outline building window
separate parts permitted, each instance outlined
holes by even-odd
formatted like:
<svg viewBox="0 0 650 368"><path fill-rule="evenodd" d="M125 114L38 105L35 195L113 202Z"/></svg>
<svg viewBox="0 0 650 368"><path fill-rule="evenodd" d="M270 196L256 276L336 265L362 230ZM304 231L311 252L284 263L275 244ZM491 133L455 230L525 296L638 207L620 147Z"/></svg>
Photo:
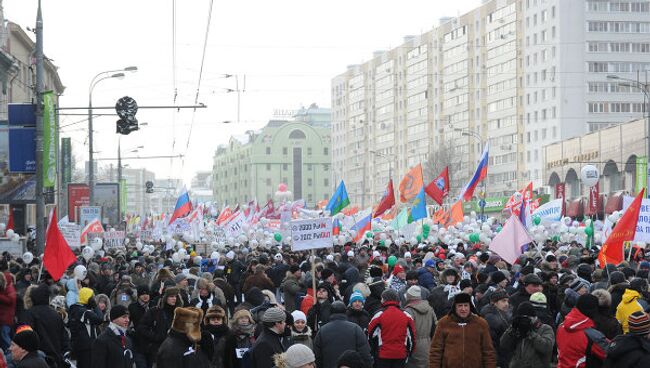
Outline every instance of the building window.
<svg viewBox="0 0 650 368"><path fill-rule="evenodd" d="M271 147L266 147L266 155L270 155L271 153Z"/></svg>
<svg viewBox="0 0 650 368"><path fill-rule="evenodd" d="M326 171L330 170L329 169L329 164L324 164L323 166L323 170Z"/></svg>
<svg viewBox="0 0 650 368"><path fill-rule="evenodd" d="M308 186L312 186L313 184L313 180L310 178L308 178L307 182Z"/></svg>
<svg viewBox="0 0 650 368"><path fill-rule="evenodd" d="M303 131L298 129L294 130L289 134L289 139L306 139L306 137Z"/></svg>
<svg viewBox="0 0 650 368"><path fill-rule="evenodd" d="M329 149L328 147L324 147L323 151L324 155L329 155Z"/></svg>
<svg viewBox="0 0 650 368"><path fill-rule="evenodd" d="M282 167L284 171L288 170L288 163L287 165L286 163L282 165Z"/></svg>
<svg viewBox="0 0 650 368"><path fill-rule="evenodd" d="M324 185L325 187L329 187L329 180L330 179L326 178L324 180Z"/></svg>
<svg viewBox="0 0 650 368"><path fill-rule="evenodd" d="M271 164L266 164L266 170L269 171L271 170Z"/></svg>
<svg viewBox="0 0 650 368"><path fill-rule="evenodd" d="M287 147L283 147L282 150L283 155L287 155L288 153L288 149Z"/></svg>
<svg viewBox="0 0 650 368"><path fill-rule="evenodd" d="M307 164L307 169L308 171L312 171L312 164Z"/></svg>
<svg viewBox="0 0 650 368"><path fill-rule="evenodd" d="M307 153L308 155L312 155L312 147L307 147Z"/></svg>
<svg viewBox="0 0 650 368"><path fill-rule="evenodd" d="M271 179L269 178L266 179L266 184L267 186L271 186Z"/></svg>
<svg viewBox="0 0 650 368"><path fill-rule="evenodd" d="M311 203L313 202L313 196L312 194L308 194L308 202Z"/></svg>

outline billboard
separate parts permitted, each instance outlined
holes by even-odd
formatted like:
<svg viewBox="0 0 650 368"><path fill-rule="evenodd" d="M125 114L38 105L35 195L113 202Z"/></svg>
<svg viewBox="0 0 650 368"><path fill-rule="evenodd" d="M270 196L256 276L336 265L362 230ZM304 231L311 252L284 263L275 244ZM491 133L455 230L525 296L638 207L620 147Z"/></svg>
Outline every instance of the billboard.
<svg viewBox="0 0 650 368"><path fill-rule="evenodd" d="M14 173L35 173L36 169L36 165L35 128L20 128L9 128L8 133L8 142L9 150L8 154L9 160L9 172Z"/></svg>
<svg viewBox="0 0 650 368"><path fill-rule="evenodd" d="M94 197L94 201L93 205L102 207L102 212L103 216L102 221L103 224L108 224L112 226L116 226L120 223L119 188L119 183L97 183L95 186Z"/></svg>
<svg viewBox="0 0 650 368"><path fill-rule="evenodd" d="M81 183L69 183L67 188L68 194L68 217L70 222L77 222L77 216L78 208L89 205L89 188L87 184Z"/></svg>

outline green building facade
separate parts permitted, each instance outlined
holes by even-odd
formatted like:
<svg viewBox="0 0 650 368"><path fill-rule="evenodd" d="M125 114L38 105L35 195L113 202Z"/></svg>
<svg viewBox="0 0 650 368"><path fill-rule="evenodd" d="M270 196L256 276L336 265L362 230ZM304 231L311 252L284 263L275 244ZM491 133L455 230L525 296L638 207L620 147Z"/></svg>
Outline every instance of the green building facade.
<svg viewBox="0 0 650 368"><path fill-rule="evenodd" d="M296 112L293 120L272 120L258 132L249 131L243 136L233 136L227 145L219 146L214 156L213 175L213 189L215 203L229 205L244 204L256 199L261 206L269 199L274 199L279 183L286 183L295 200L304 198L308 207L313 208L317 202L329 198L333 190L331 179L331 160L330 151L331 141L329 117L329 110L312 106L308 109L302 109Z"/></svg>

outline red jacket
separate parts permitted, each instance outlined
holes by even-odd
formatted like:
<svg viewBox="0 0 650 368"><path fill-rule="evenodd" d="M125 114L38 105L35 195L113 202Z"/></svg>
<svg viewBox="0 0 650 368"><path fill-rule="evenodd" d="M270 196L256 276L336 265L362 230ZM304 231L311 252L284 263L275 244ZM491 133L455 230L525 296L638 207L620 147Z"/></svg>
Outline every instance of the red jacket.
<svg viewBox="0 0 650 368"><path fill-rule="evenodd" d="M383 359L405 359L415 350L415 329L412 317L407 313L399 308L399 301L388 301L382 305L383 309L375 314L369 324L368 329L368 334L373 343L376 348L378 358Z"/></svg>
<svg viewBox="0 0 650 368"><path fill-rule="evenodd" d="M595 329L595 323L591 319L580 312L577 308L573 308L567 315L563 323L558 327L556 340L558 349L558 363L557 368L579 368L586 367L586 351L588 343L588 339L586 333L586 329ZM609 343L601 333L601 339L594 339L591 349L591 354L601 360L605 360L605 353L601 345L605 345Z"/></svg>
<svg viewBox="0 0 650 368"><path fill-rule="evenodd" d="M6 281L4 288L0 288L0 325L13 326L16 306L16 292L15 288L13 284L13 276L8 272L4 272L3 275Z"/></svg>

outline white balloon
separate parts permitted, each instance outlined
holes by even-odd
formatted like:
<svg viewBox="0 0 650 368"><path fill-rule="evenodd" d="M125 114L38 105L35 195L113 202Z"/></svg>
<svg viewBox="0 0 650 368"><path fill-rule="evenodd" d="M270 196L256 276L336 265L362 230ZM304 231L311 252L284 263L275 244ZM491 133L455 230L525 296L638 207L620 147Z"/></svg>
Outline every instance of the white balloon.
<svg viewBox="0 0 650 368"><path fill-rule="evenodd" d="M136 242L136 248L139 252L140 251L143 249L143 246L142 242L138 242L140 241Z"/></svg>
<svg viewBox="0 0 650 368"><path fill-rule="evenodd" d="M201 264L202 258L201 256L198 256L194 257L194 264L198 266L202 265Z"/></svg>
<svg viewBox="0 0 650 368"><path fill-rule="evenodd" d="M176 244L177 249L179 249L183 248L183 242L181 241L177 241Z"/></svg>
<svg viewBox="0 0 650 368"><path fill-rule="evenodd" d="M32 253L30 252L25 252L22 257L23 261L28 265L33 261L34 257Z"/></svg>
<svg viewBox="0 0 650 368"><path fill-rule="evenodd" d="M15 233L13 229L10 229L6 231L6 235L8 238L12 238Z"/></svg>
<svg viewBox="0 0 650 368"><path fill-rule="evenodd" d="M86 278L87 274L87 270L85 266L81 265L77 265L74 269L74 278L78 280L83 280ZM92 248L87 248L90 249L92 252Z"/></svg>
<svg viewBox="0 0 650 368"><path fill-rule="evenodd" d="M469 223L470 219L470 217L466 215L463 217L463 221L465 224Z"/></svg>
<svg viewBox="0 0 650 368"><path fill-rule="evenodd" d="M380 233L380 239L382 240L386 240L387 238L387 234L385 233Z"/></svg>
<svg viewBox="0 0 650 368"><path fill-rule="evenodd" d="M388 247L392 244L392 240L390 239L386 239L384 242L384 244Z"/></svg>
<svg viewBox="0 0 650 368"><path fill-rule="evenodd" d="M20 240L20 235L18 234L13 234L13 236L11 238L13 242L19 242Z"/></svg>
<svg viewBox="0 0 650 368"><path fill-rule="evenodd" d="M103 239L101 238L94 238L91 243L91 246L93 250L98 251L102 248L103 244Z"/></svg>
<svg viewBox="0 0 650 368"><path fill-rule="evenodd" d="M124 239L124 245L128 245L130 243L130 239L128 237Z"/></svg>
<svg viewBox="0 0 650 368"><path fill-rule="evenodd" d="M172 260L176 263L180 262L181 258L181 256L176 252L172 254Z"/></svg>
<svg viewBox="0 0 650 368"><path fill-rule="evenodd" d="M599 172L597 167L593 165L586 165L581 168L581 178L583 184L589 187L593 187L598 183L599 179Z"/></svg>
<svg viewBox="0 0 650 368"><path fill-rule="evenodd" d="M182 257L184 257L188 254L187 253L186 249L182 248L180 248L177 253Z"/></svg>
<svg viewBox="0 0 650 368"><path fill-rule="evenodd" d="M95 250L91 247L87 246L82 249L82 257L87 261L88 261L94 256Z"/></svg>

